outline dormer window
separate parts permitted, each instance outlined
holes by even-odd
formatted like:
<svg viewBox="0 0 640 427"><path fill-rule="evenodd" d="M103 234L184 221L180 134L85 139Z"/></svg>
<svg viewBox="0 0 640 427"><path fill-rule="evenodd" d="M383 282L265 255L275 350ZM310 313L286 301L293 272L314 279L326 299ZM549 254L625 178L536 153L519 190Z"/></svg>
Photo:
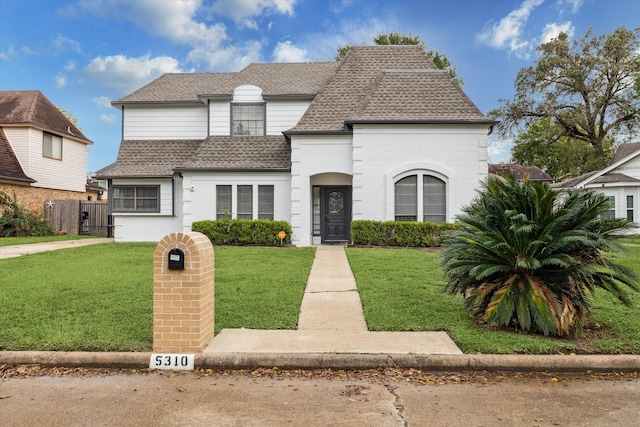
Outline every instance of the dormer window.
<svg viewBox="0 0 640 427"><path fill-rule="evenodd" d="M231 105L231 135L244 135L261 136L265 135L265 116L266 112L265 103L237 103Z"/></svg>

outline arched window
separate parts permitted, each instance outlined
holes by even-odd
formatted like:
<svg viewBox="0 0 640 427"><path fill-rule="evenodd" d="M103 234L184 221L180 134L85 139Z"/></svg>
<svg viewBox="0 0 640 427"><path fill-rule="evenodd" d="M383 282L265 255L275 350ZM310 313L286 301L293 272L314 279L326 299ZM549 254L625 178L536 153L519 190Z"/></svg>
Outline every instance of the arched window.
<svg viewBox="0 0 640 427"><path fill-rule="evenodd" d="M417 174L405 176L395 182L394 186L395 198L395 221L416 221L420 220L425 222L442 223L446 221L446 182L439 178L425 173L417 173ZM417 185L420 181L422 185Z"/></svg>

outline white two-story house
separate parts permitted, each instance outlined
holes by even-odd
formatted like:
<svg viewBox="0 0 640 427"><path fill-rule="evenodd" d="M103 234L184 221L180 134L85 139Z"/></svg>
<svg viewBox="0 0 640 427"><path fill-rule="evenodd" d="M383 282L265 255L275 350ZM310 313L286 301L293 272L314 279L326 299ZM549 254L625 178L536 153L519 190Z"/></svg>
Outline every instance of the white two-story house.
<svg viewBox="0 0 640 427"><path fill-rule="evenodd" d="M350 241L350 222L357 219L411 221L449 222L475 197L478 184L487 177L487 139L494 122L481 113L446 71L437 69L424 50L416 46L356 46L339 62L287 63L258 63L234 73L166 74L129 95L111 103L122 111L122 139L116 163L98 177L109 180L109 199L116 241L157 241L170 232L191 230L193 221L226 217L245 219L275 219L288 221L293 227L292 243L299 246Z"/></svg>

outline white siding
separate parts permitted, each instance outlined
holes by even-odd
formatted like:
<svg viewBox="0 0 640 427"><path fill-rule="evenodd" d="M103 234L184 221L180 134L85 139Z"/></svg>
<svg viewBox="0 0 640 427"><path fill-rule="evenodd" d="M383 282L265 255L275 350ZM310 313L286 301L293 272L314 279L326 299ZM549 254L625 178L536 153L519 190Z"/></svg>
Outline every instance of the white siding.
<svg viewBox="0 0 640 427"><path fill-rule="evenodd" d="M479 183L487 177L487 126L408 125L360 125L354 127L353 146L353 219L394 220L394 210L393 183L402 175L414 171L423 171L439 177L447 182L447 221L452 222L460 212L461 207L469 203L475 196Z"/></svg>
<svg viewBox="0 0 640 427"><path fill-rule="evenodd" d="M640 156L638 156L625 163L611 171L610 173L621 173L634 178L640 179Z"/></svg>
<svg viewBox="0 0 640 427"><path fill-rule="evenodd" d="M87 145L67 138L62 135L62 159L60 160L43 157L43 131L31 128L4 128L5 133L26 175L37 181L31 186L79 192L85 193L86 187Z"/></svg>
<svg viewBox="0 0 640 427"><path fill-rule="evenodd" d="M279 135L284 131L290 129L295 126L310 105L310 101L268 101L266 107L266 117L267 135Z"/></svg>
<svg viewBox="0 0 640 427"><path fill-rule="evenodd" d="M352 175L352 153L351 136L293 136L291 141L292 155L291 188L291 222L293 234L293 244L300 246L307 246L312 244L312 204L311 195L312 177L324 174ZM321 182L313 182L317 185Z"/></svg>
<svg viewBox="0 0 640 427"><path fill-rule="evenodd" d="M263 102L262 93L262 89L256 86L252 85L242 85L235 88L233 96L233 102L247 102L251 103L256 102Z"/></svg>
<svg viewBox="0 0 640 427"><path fill-rule="evenodd" d="M207 109L206 104L189 106L125 106L123 118L124 124L124 140L169 140L192 139L204 139L207 135Z"/></svg>
<svg viewBox="0 0 640 427"><path fill-rule="evenodd" d="M229 102L217 102L211 101L209 106L210 112L210 135L225 136L229 136L231 127L230 123L231 117L231 110Z"/></svg>
<svg viewBox="0 0 640 427"><path fill-rule="evenodd" d="M274 185L274 219L290 222L290 187L291 179L289 173L183 173L184 177L183 184L183 227L184 231L191 231L191 224L195 221L216 219L216 185L232 185L232 217L236 218L237 214L236 195L238 185L250 185L254 187L253 195L254 201L253 206L255 219L257 216L257 209L258 185Z"/></svg>

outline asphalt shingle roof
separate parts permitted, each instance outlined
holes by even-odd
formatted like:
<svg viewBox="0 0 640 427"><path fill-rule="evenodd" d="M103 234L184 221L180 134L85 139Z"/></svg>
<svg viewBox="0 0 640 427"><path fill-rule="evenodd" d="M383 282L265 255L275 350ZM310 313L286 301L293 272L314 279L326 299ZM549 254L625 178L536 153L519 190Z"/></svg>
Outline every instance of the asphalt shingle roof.
<svg viewBox="0 0 640 427"><path fill-rule="evenodd" d="M178 169L192 169L229 170L245 169L260 170L289 170L291 165L290 145L284 136L210 136L204 141L188 162L179 165Z"/></svg>
<svg viewBox="0 0 640 427"><path fill-rule="evenodd" d="M413 121L418 122L449 121L495 123L482 114L446 73L440 72L420 46L353 46L342 60L334 76L317 96L299 122L290 131L291 133L320 131L332 132L345 130L345 121ZM437 84L436 89L429 89L423 85ZM394 111L397 107L401 111Z"/></svg>
<svg viewBox="0 0 640 427"><path fill-rule="evenodd" d="M39 91L35 90L30 91L0 91L0 125L24 125L36 127L62 136L74 139L87 144L93 144L87 137Z"/></svg>
<svg viewBox="0 0 640 427"><path fill-rule="evenodd" d="M25 183L30 183L37 182L25 174L16 156L2 128L0 126L0 179L4 179L12 181L19 181Z"/></svg>

